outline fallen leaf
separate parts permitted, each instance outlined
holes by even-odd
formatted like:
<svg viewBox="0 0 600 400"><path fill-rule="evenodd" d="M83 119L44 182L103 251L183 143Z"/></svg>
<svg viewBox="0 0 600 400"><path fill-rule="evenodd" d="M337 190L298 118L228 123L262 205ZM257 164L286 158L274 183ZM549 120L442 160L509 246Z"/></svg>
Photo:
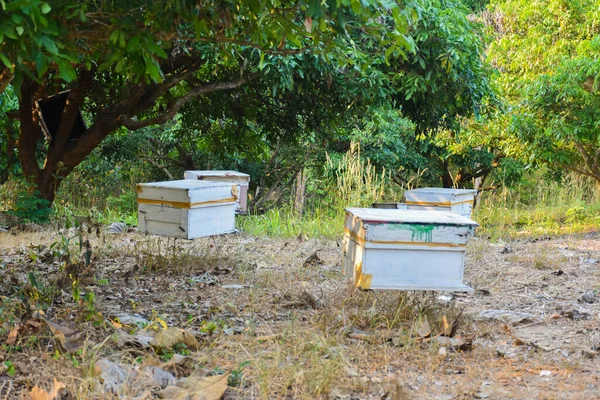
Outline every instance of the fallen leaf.
<svg viewBox="0 0 600 400"><path fill-rule="evenodd" d="M459 348L465 345L466 343L465 341L459 338L453 338L441 336L437 336L439 337L435 337L435 341L439 344L446 347L453 348Z"/></svg>
<svg viewBox="0 0 600 400"><path fill-rule="evenodd" d="M187 357L179 354L174 354L172 358L169 361L162 365L162 369L171 373L177 376L189 376L194 369L194 361L191 357Z"/></svg>
<svg viewBox="0 0 600 400"><path fill-rule="evenodd" d="M50 329L54 336L55 340L57 340L64 351L71 353L76 351L83 347L83 341L81 337L81 333L77 333L77 332L66 327L61 326L52 322L48 320L44 320Z"/></svg>
<svg viewBox="0 0 600 400"><path fill-rule="evenodd" d="M351 339L359 340L364 341L372 341L374 338L373 334L369 332L365 331L352 327L350 332L348 333L348 337Z"/></svg>
<svg viewBox="0 0 600 400"><path fill-rule="evenodd" d="M418 335L422 338L426 338L431 335L431 329L429 324L426 320L422 320L419 324L417 330Z"/></svg>
<svg viewBox="0 0 600 400"><path fill-rule="evenodd" d="M5 342L5 344L9 345L13 345L16 341L17 339L18 333L21 327L20 324L16 324L14 328L10 331L7 338Z"/></svg>
<svg viewBox="0 0 600 400"><path fill-rule="evenodd" d="M118 345L122 347L131 347L139 349L145 349L150 348L153 337L149 335L139 334L131 335L119 329L116 333L116 337Z"/></svg>
<svg viewBox="0 0 600 400"><path fill-rule="evenodd" d="M54 400L61 397L62 393L66 387L64 383L61 382L54 378L53 386L49 393L43 389L36 386L32 389L29 393L31 400Z"/></svg>
<svg viewBox="0 0 600 400"><path fill-rule="evenodd" d="M396 384L395 391L394 396L393 394L392 400L409 400L412 398L411 397L401 384L398 381Z"/></svg>
<svg viewBox="0 0 600 400"><path fill-rule="evenodd" d="M160 398L167 399L209 400L220 400L227 389L228 385L228 374L224 375L205 377L188 377L179 382L183 386L169 386L158 393Z"/></svg>
<svg viewBox="0 0 600 400"><path fill-rule="evenodd" d="M110 361L111 360L101 359L95 363L94 368L95 375L99 377L105 389L110 392L111 391L118 392L123 386L130 375L132 370L131 366Z"/></svg>
<svg viewBox="0 0 600 400"><path fill-rule="evenodd" d="M29 319L27 322L27 324L37 329L38 329L42 326L42 322L36 319Z"/></svg>
<svg viewBox="0 0 600 400"><path fill-rule="evenodd" d="M443 327L442 334L448 336L452 331L452 325L449 324L446 316L444 314L442 317L442 321Z"/></svg>
<svg viewBox="0 0 600 400"><path fill-rule="evenodd" d="M153 389L160 389L176 383L175 377L167 371L155 366L148 366L140 370L130 365L112 361L105 359L101 359L95 363L94 370L96 376L99 377L106 391L118 393L125 389L128 393L139 396L143 395L142 391Z"/></svg>
<svg viewBox="0 0 600 400"><path fill-rule="evenodd" d="M195 336L188 331L187 330L175 327L171 327L158 332L150 343L152 346L160 348L171 348L179 344L185 344L189 348L193 350L198 350L200 346Z"/></svg>

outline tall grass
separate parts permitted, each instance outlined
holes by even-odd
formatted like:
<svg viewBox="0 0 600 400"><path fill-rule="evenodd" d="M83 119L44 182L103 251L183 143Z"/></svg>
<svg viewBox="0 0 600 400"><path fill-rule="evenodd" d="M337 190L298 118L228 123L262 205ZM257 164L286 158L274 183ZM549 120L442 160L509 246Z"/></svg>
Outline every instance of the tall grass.
<svg viewBox="0 0 600 400"><path fill-rule="evenodd" d="M534 172L523 180L522 183L512 188L504 188L497 192L484 194L481 203L476 207L473 218L480 224L479 234L493 238L511 238L523 236L532 236L559 235L579 233L596 229L600 221L600 185L592 179L571 174L566 176L561 182L545 179L540 172Z"/></svg>
<svg viewBox="0 0 600 400"><path fill-rule="evenodd" d="M331 200L324 205L318 204L309 204L303 215L299 216L293 212L291 203L279 209L272 209L261 215L244 217L238 220L239 229L250 234L288 237L304 235L310 237L322 237L333 238L338 237L343 230L344 209L350 207L370 207L372 203L387 200L399 200L402 194L389 183L389 175L384 171L378 172L368 159L361 158L360 147L359 143L353 143L347 153L336 161L328 156L321 189L330 195Z"/></svg>

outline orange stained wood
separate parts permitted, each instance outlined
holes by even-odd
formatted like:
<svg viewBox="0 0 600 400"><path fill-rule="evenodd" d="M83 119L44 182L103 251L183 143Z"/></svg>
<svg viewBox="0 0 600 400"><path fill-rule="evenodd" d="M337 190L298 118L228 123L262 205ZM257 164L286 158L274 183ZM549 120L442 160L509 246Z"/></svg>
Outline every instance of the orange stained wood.
<svg viewBox="0 0 600 400"><path fill-rule="evenodd" d="M355 268L356 276L355 286L366 290L370 289L372 282L372 274L366 274L362 273L362 262L358 262L360 263L355 264Z"/></svg>
<svg viewBox="0 0 600 400"><path fill-rule="evenodd" d="M232 198L221 199L202 202L191 203L181 202L177 202L164 200L142 199L138 198L137 201L138 204L144 204L157 205L170 206L176 208L183 208L188 209L200 206L235 202L238 199L235 197L230 197Z"/></svg>

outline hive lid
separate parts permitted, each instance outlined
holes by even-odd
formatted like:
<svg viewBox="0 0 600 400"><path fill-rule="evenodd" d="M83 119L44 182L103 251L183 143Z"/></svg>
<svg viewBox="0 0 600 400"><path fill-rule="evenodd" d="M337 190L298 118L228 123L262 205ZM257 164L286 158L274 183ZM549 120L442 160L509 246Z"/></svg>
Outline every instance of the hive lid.
<svg viewBox="0 0 600 400"><path fill-rule="evenodd" d="M421 188L417 189L407 190L406 193L428 193L444 195L449 194L459 195L468 194L476 194L478 190L472 189L462 189L440 188Z"/></svg>
<svg viewBox="0 0 600 400"><path fill-rule="evenodd" d="M435 212L423 210L376 209L367 208L347 208L345 211L361 219L363 223L377 224L382 223L417 224L455 225L479 226L476 222L468 218L452 212Z"/></svg>
<svg viewBox="0 0 600 400"><path fill-rule="evenodd" d="M168 189L182 190L193 191L200 190L204 190L212 188L216 188L231 187L231 184L226 182L210 181L184 180L175 180L173 181L156 182L148 183L142 183L138 184L138 187L143 188Z"/></svg>
<svg viewBox="0 0 600 400"><path fill-rule="evenodd" d="M249 177L249 175L241 172L229 170L187 170L184 174L194 174L200 176L206 176L215 177L228 176L245 177Z"/></svg>

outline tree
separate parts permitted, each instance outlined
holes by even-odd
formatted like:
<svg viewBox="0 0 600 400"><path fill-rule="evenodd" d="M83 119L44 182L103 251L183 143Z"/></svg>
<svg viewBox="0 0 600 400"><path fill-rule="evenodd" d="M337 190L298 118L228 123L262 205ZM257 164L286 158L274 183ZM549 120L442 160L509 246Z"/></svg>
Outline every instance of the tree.
<svg viewBox="0 0 600 400"><path fill-rule="evenodd" d="M416 128L412 131L403 130L401 121L398 131L405 134L401 139L404 146L404 167L413 172L421 170L423 180L446 187L469 185L473 180L489 173L494 158L487 149L476 146L468 146L461 141L464 120L473 117L477 119L494 109L495 95L489 79L493 71L484 59L486 40L482 24L472 17L471 12L462 2L454 0L428 1L417 0L420 17L411 24L409 34L415 45L416 51L404 57L391 56L389 60L382 60L381 68L386 74L391 89L390 96L395 107L400 110L401 116L413 122ZM472 1L471 6L476 8L484 2ZM407 180L398 174L397 179Z"/></svg>
<svg viewBox="0 0 600 400"><path fill-rule="evenodd" d="M498 16L496 30L497 39L490 48L490 61L501 70L496 83L507 102L504 113L495 122L504 129L491 131L493 141L500 143L506 154L518 157L529 164L544 163L557 170L568 170L593 178L600 183L600 93L598 89L600 73L600 36L597 31L596 23L599 15L600 1L565 1L561 0L539 1L504 0L493 2L493 10Z"/></svg>
<svg viewBox="0 0 600 400"><path fill-rule="evenodd" d="M373 34L374 41L384 39L394 54L402 54L411 47L404 35L409 13L394 3L374 1L364 2L356 0L332 1L257 1L228 0L204 2L178 0L165 3L146 0L73 2L58 0L51 4L35 0L0 1L3 12L0 16L1 39L0 58L4 67L0 72L1 91L10 81L19 95L19 115L20 129L18 152L22 169L27 179L36 185L43 198L52 202L59 182L87 157L109 134L122 127L133 130L170 121L189 100L206 94L240 87L262 76L267 66L297 54L329 54L327 61L341 67L352 57L352 52L331 50L350 43L343 37L347 16L364 23L365 34ZM36 101L65 90L69 90L58 128L48 140L44 151L37 152L43 137ZM381 36L376 17L388 14L394 29ZM81 107L88 125L84 132L71 136Z"/></svg>
<svg viewBox="0 0 600 400"><path fill-rule="evenodd" d="M469 11L460 2L447 0L442 2L420 1L413 4L416 16L409 19L407 40L415 45L415 51L399 56L385 56L387 48L364 33L364 26L348 17L346 27L354 47L353 58L341 69L324 61L325 54L299 54L280 60L274 58L268 61L265 68L270 70L249 84L231 91L215 93L189 102L183 110L182 128L203 133L203 146L209 146L214 153L224 153L243 143L247 146L265 141L282 154L282 145L293 146L295 139L301 140L307 155L312 144L317 143L321 151L311 151L312 158L304 157L305 164L292 157L285 167L278 163L277 170L287 170L287 175L272 174L274 182L289 181L302 166L324 164L325 151L344 154L352 141L361 141L363 156L368 156L378 168L394 172L394 180L403 185L416 173L421 173L424 182L449 186L470 184L475 178L487 175L498 160L485 148L467 146L461 132L463 119L487 112L492 92L489 82L490 69L483 60L484 43L481 23L471 21ZM361 60L369 61L369 69L364 69ZM393 20L381 18L383 24L393 24ZM187 158L175 153L175 158L181 160Z"/></svg>

